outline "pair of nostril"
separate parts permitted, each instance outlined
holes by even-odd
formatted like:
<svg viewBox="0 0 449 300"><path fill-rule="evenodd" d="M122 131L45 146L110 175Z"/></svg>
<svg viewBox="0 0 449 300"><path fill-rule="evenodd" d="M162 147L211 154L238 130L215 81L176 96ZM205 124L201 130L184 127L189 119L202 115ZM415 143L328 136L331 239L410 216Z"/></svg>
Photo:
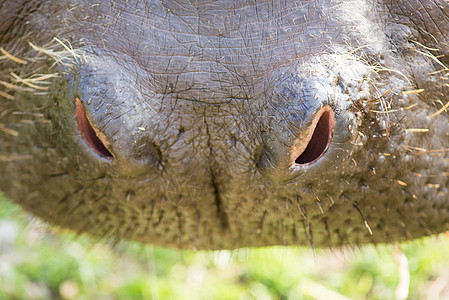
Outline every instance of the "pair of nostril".
<svg viewBox="0 0 449 300"><path fill-rule="evenodd" d="M308 129L304 139L295 143L301 145L300 147L292 146L292 152L294 163L298 165L308 165L313 163L319 159L326 151L330 144L335 123L333 110L329 106L325 106L318 111L313 120L310 127ZM76 117L80 133L90 148L100 156L107 159L113 159L113 155L107 148L105 144L107 141L102 140L100 132L92 126L86 114L86 111L79 98L76 98Z"/></svg>

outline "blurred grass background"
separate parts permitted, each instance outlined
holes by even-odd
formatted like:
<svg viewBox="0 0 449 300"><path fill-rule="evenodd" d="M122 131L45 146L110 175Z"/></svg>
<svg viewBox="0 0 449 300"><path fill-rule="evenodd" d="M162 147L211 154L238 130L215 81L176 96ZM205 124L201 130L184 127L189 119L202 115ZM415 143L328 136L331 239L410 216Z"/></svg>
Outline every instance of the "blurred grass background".
<svg viewBox="0 0 449 300"><path fill-rule="evenodd" d="M449 239L444 235L398 245L370 246L354 249L318 250L315 254L311 249L292 247L276 247L209 252L180 251L144 246L133 243L124 243L114 247L71 234L53 233L51 229L33 219L10 201L0 194L0 299L186 299L365 299L404 299L408 291L408 299L449 299ZM410 274L410 287L400 288L399 281ZM398 289L403 295L395 294Z"/></svg>

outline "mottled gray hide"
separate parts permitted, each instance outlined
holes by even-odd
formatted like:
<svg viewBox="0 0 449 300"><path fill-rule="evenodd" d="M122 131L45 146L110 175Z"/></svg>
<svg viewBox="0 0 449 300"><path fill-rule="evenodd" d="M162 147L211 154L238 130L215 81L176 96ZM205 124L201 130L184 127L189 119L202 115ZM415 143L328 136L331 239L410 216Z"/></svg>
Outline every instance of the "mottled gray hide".
<svg viewBox="0 0 449 300"><path fill-rule="evenodd" d="M282 244L320 247L401 241L441 232L449 229L449 115L446 109L449 98L449 3L445 0L232 1L98 1L0 1L0 189L24 208L54 225L106 238L135 240L155 245L193 249L215 249Z"/></svg>

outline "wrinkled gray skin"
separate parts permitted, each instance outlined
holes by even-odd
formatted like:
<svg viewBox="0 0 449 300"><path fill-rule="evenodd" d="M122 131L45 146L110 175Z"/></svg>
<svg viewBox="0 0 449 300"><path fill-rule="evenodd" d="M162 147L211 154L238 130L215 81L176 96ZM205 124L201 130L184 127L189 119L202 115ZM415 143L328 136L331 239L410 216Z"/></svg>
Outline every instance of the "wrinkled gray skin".
<svg viewBox="0 0 449 300"><path fill-rule="evenodd" d="M0 61L0 171L0 188L25 209L53 224L100 237L135 240L156 245L193 249L215 249L282 244L321 247L400 241L449 230L449 127L447 110L432 116L448 102L449 3L444 0L346 1L186 1L106 2L96 4L86 1L4 1L0 3L0 45L8 53L28 63L24 64L3 55ZM76 112L76 98L81 99L77 109L85 108L87 118L107 150L88 142ZM303 161L297 160L314 132L323 136L324 145ZM58 77L33 81L34 87L19 81L11 72L23 79L56 73ZM33 47L28 43L57 53L52 57ZM324 132L314 126L324 114ZM71 54L54 37L75 50Z"/></svg>

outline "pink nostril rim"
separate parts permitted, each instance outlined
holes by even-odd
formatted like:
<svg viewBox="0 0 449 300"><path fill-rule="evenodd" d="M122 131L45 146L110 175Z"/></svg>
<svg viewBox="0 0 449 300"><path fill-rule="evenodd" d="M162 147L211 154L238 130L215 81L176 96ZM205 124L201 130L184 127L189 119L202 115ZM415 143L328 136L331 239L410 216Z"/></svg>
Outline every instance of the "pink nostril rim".
<svg viewBox="0 0 449 300"><path fill-rule="evenodd" d="M325 106L319 110L314 119L311 125L308 130L309 132L306 138L302 143L306 145L304 150L300 153L296 153L297 157L295 160L295 163L301 165L308 165L313 163L319 159L327 150L331 142L335 123L334 114L333 110L329 106Z"/></svg>
<svg viewBox="0 0 449 300"><path fill-rule="evenodd" d="M93 150L100 156L112 160L113 156L103 143L96 131L92 126L89 121L86 115L86 112L79 98L76 98L76 117L78 125L79 131L80 129L81 134L85 141L90 147Z"/></svg>

